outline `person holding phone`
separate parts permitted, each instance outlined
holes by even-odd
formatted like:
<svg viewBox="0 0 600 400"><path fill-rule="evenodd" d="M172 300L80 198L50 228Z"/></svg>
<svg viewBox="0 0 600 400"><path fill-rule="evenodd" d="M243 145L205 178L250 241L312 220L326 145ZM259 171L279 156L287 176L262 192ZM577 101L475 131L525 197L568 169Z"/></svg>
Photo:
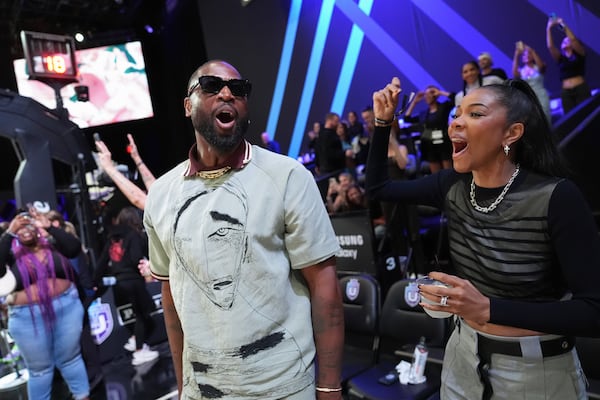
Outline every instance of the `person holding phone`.
<svg viewBox="0 0 600 400"><path fill-rule="evenodd" d="M50 400L55 368L59 370L74 399L82 400L89 399L90 387L86 368L81 354L80 339L82 333L84 310L76 288L77 275L69 259L77 256L81 251L81 243L79 239L59 227L53 226L47 216L31 207L28 212L19 213L10 223L7 229L0 237L0 278L10 270L16 281L16 288L6 298L9 316L8 329L11 336L15 341L22 355L29 373L29 379L27 383L27 398L34 400Z"/></svg>
<svg viewBox="0 0 600 400"><path fill-rule="evenodd" d="M563 112L566 114L582 102L591 96L591 90L584 77L585 73L585 61L586 55L584 46L575 35L563 19L552 14L548 20L546 30L546 37L547 47L552 57L557 63L559 67L559 74L561 82L561 97ZM554 42L552 31L554 27L558 27L565 35L561 43L560 49L557 48Z"/></svg>
<svg viewBox="0 0 600 400"><path fill-rule="evenodd" d="M453 107L454 103L450 100L440 101L438 97L443 96L448 98L452 95L449 92L441 90L434 85L430 85L423 91L419 91L405 113L404 117L404 121L414 123L420 123L423 127L423 133L421 137L422 160L429 162L430 173L435 173L442 169L452 168L451 154L452 152L452 146L448 134L448 118ZM415 116L412 115L416 104L423 99L428 107Z"/></svg>
<svg viewBox="0 0 600 400"><path fill-rule="evenodd" d="M343 172L338 175L338 178L332 177L329 180L329 185L326 198L326 206L329 214L335 214L347 207L347 191L351 186L355 184L355 180L351 173Z"/></svg>
<svg viewBox="0 0 600 400"><path fill-rule="evenodd" d="M512 67L513 77L525 80L531 87L536 94L541 104L548 121L551 122L550 101L549 95L544 85L544 75L546 68L546 64L532 47L525 44L522 40L515 43L515 50L513 58L513 63Z"/></svg>

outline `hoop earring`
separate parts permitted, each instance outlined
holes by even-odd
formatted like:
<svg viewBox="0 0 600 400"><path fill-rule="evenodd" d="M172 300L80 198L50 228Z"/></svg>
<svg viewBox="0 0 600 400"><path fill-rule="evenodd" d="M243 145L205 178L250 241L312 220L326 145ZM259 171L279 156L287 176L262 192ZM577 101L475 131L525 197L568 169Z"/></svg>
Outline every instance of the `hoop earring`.
<svg viewBox="0 0 600 400"><path fill-rule="evenodd" d="M505 144L503 147L503 150L506 156L508 157L510 150L510 149L509 145Z"/></svg>

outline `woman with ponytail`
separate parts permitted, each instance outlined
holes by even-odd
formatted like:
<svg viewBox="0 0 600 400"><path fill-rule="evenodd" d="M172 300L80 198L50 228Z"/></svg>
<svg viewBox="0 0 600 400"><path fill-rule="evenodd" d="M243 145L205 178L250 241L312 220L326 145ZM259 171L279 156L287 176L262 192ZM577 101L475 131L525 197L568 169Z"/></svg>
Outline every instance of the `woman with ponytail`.
<svg viewBox="0 0 600 400"><path fill-rule="evenodd" d="M442 370L440 396L441 400L539 399L552 400L587 399L584 373L575 346L575 336L597 337L600 333L600 241L596 224L585 197L568 175L552 136L548 120L535 93L524 80L511 80L474 89L467 94L453 116L448 133L453 145L453 167L412 181L389 180L385 158L387 143L401 88L399 79L394 77L387 87L373 93L375 124L367 166L366 185L370 198L374 200L433 206L443 210L447 219L447 233L451 264L445 272L431 271L428 276L447 285L419 284L423 309L454 316L454 329L446 345Z"/></svg>
<svg viewBox="0 0 600 400"><path fill-rule="evenodd" d="M88 379L80 348L80 339L84 311L74 281L76 276L68 258L76 257L81 250L81 243L76 237L59 228L53 227L46 217L33 209L28 213L21 213L12 220L7 230L0 237L0 277L4 276L9 268L16 279L16 289L6 297L9 308L8 330L21 351L29 373L28 388L28 398L38 400L50 399L54 372L55 367L59 370L75 399L88 399L89 393Z"/></svg>

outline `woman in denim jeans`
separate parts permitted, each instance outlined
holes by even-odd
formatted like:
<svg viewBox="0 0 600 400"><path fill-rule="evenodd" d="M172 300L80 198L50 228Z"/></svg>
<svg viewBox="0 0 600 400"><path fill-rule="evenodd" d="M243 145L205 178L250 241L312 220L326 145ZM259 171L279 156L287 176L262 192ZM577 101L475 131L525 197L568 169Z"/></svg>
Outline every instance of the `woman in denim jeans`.
<svg viewBox="0 0 600 400"><path fill-rule="evenodd" d="M9 307L9 331L19 348L29 372L28 389L28 398L38 400L50 399L54 370L58 368L75 399L89 399L89 386L87 374L80 350L80 339L84 311L74 284L75 275L72 267L67 258L74 258L81 250L81 245L78 239L59 228L52 227L48 219L31 209L30 213L21 213L12 220L7 230L0 238L0 277L5 276L8 266L16 278L17 284L14 292L7 296Z"/></svg>

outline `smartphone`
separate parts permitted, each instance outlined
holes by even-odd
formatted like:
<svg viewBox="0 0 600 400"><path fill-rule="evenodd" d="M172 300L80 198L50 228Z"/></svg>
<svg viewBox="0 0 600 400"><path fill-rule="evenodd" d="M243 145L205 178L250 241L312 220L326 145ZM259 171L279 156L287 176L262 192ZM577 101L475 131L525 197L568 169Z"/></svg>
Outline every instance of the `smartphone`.
<svg viewBox="0 0 600 400"><path fill-rule="evenodd" d="M95 142L97 141L101 141L101 138L99 133L98 132L94 132L96 133L93 133L93 138Z"/></svg>
<svg viewBox="0 0 600 400"><path fill-rule="evenodd" d="M27 219L31 219L31 215L27 212L22 212L18 214L17 217L25 218Z"/></svg>
<svg viewBox="0 0 600 400"><path fill-rule="evenodd" d="M558 17L555 12L553 12L549 14L549 18L551 18L553 20L557 20L558 18ZM564 26L562 23L558 25L561 30L564 30Z"/></svg>
<svg viewBox="0 0 600 400"><path fill-rule="evenodd" d="M516 43L516 47L519 51L523 51L524 47L524 45L522 41L517 41Z"/></svg>
<svg viewBox="0 0 600 400"><path fill-rule="evenodd" d="M382 377L378 379L378 383L385 385L389 385L388 386L396 383L399 382L399 378L398 374L396 370L392 370Z"/></svg>

